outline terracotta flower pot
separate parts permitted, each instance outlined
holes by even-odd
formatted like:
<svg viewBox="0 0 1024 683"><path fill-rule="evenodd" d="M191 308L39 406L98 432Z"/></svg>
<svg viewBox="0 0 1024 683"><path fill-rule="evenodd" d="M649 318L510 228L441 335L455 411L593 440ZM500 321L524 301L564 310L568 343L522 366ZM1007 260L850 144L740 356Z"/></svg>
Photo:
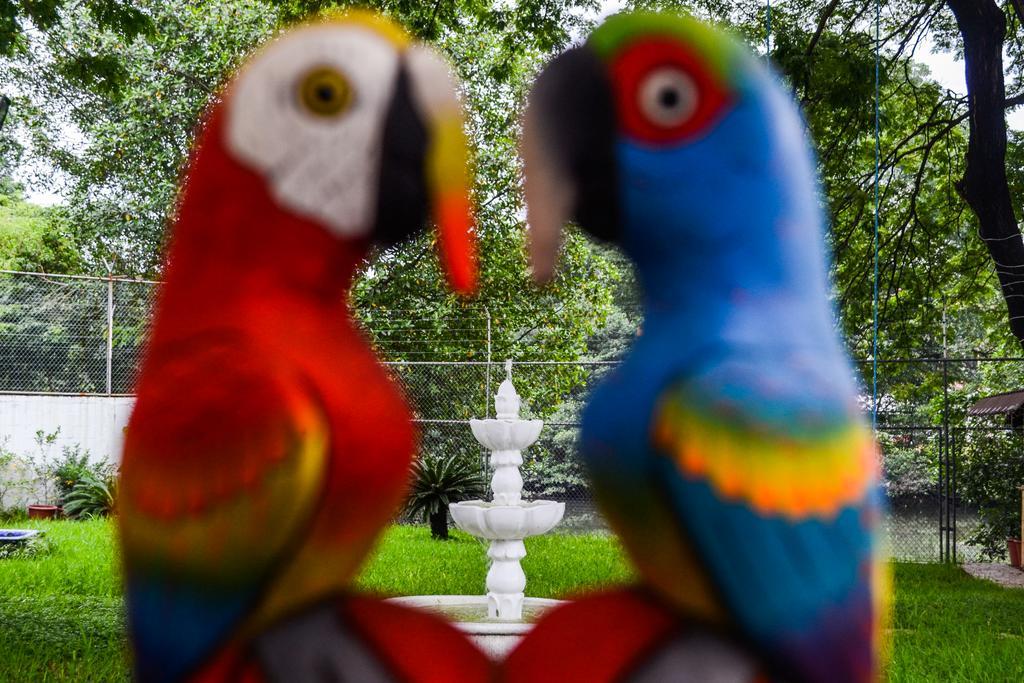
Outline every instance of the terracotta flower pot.
<svg viewBox="0 0 1024 683"><path fill-rule="evenodd" d="M1020 569L1022 564L1021 552L1022 542L1020 539L1007 539L1007 543L1010 565L1016 568Z"/></svg>
<svg viewBox="0 0 1024 683"><path fill-rule="evenodd" d="M28 517L31 519L55 519L60 511L60 507L53 505L44 505L34 504L32 505L28 505Z"/></svg>

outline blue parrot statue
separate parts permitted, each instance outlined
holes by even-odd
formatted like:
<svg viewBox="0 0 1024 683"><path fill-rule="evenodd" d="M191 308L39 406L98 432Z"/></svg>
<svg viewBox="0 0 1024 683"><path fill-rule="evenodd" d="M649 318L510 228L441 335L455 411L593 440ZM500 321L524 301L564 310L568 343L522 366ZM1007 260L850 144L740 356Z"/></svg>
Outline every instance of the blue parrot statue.
<svg viewBox="0 0 1024 683"><path fill-rule="evenodd" d="M559 56L539 75L526 108L523 148L533 273L542 280L552 277L563 224L570 220L594 237L617 244L634 263L643 301L643 331L620 365L593 391L583 415L580 447L599 506L623 542L640 574L641 586L584 599L550 613L507 660L508 680L704 680L869 681L879 677L887 578L876 537L880 513L877 449L858 408L856 383L833 320L823 238L825 226L813 158L796 104L770 68L735 39L689 17L636 12L611 16L581 45Z"/></svg>

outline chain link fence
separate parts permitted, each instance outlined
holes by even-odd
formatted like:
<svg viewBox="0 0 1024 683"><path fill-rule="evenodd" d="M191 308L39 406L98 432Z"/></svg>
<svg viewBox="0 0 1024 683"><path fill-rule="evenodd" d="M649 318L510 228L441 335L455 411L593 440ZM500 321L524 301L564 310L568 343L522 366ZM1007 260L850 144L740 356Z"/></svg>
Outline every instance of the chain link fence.
<svg viewBox="0 0 1024 683"><path fill-rule="evenodd" d="M1019 430L966 417L966 407L992 387L1006 389L1024 386L1024 358L930 358L879 360L877 419L889 505L886 527L892 556L917 561L976 560L998 555L995 541L979 542L979 509L997 498L1007 510L1024 478L1024 455ZM0 272L0 393L130 395L159 283L137 280ZM481 308L478 321L464 339L442 319L393 310L368 318L367 331L412 403L420 428L422 454L476 456L486 468L486 454L473 438L466 421L494 415L493 396L505 375L504 358L491 358L489 313ZM576 449L579 414L589 388L616 364L612 361L546 362L515 362L513 380L523 400L523 418L542 417L547 423L537 442L524 453L523 477L527 496L565 501L567 509L563 530L592 530L606 528L594 505ZM865 409L871 409L872 363L863 360L856 365L864 387ZM1020 467L989 476L985 470L1007 453L1019 454ZM430 352L443 337L444 353Z"/></svg>
<svg viewBox="0 0 1024 683"><path fill-rule="evenodd" d="M130 394L135 372L139 363L157 283L124 279L0 272L0 391L16 393Z"/></svg>

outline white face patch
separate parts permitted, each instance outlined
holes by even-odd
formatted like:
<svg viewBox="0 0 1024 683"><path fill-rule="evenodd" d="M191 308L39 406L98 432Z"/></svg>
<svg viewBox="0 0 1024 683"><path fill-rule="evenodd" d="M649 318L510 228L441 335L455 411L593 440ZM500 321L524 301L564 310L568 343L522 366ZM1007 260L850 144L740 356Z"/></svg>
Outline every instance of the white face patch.
<svg viewBox="0 0 1024 683"><path fill-rule="evenodd" d="M368 234L374 224L382 131L397 76L400 56L396 47L370 29L354 25L323 24L292 31L263 49L242 71L228 90L226 109L226 144L229 151L240 161L264 176L275 199L283 206L326 225L340 235L357 236ZM335 113L315 113L303 99L303 87L311 73L339 74L347 89L345 106Z"/></svg>
<svg viewBox="0 0 1024 683"><path fill-rule="evenodd" d="M457 85L448 65L436 52L422 45L414 44L406 52L405 59L413 91L413 98L421 114L426 115L424 119L429 119L440 114L454 112L461 114L461 108L457 95Z"/></svg>

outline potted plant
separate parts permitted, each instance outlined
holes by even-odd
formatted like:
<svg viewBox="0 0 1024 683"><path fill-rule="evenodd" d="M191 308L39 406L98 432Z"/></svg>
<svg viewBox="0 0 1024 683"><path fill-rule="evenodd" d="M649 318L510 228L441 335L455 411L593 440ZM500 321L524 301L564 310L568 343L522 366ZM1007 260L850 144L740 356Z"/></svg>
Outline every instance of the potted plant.
<svg viewBox="0 0 1024 683"><path fill-rule="evenodd" d="M1019 569L1021 568L1021 539L1007 538L1007 547L1010 565Z"/></svg>
<svg viewBox="0 0 1024 683"><path fill-rule="evenodd" d="M1021 551L1022 545L1021 539L1007 538L1007 546L1010 565L1016 568L1020 569L1022 565ZM1021 504L1022 514L1024 514L1024 485L1017 488L1021 493ZM1022 521L1021 530L1024 535L1024 521Z"/></svg>

